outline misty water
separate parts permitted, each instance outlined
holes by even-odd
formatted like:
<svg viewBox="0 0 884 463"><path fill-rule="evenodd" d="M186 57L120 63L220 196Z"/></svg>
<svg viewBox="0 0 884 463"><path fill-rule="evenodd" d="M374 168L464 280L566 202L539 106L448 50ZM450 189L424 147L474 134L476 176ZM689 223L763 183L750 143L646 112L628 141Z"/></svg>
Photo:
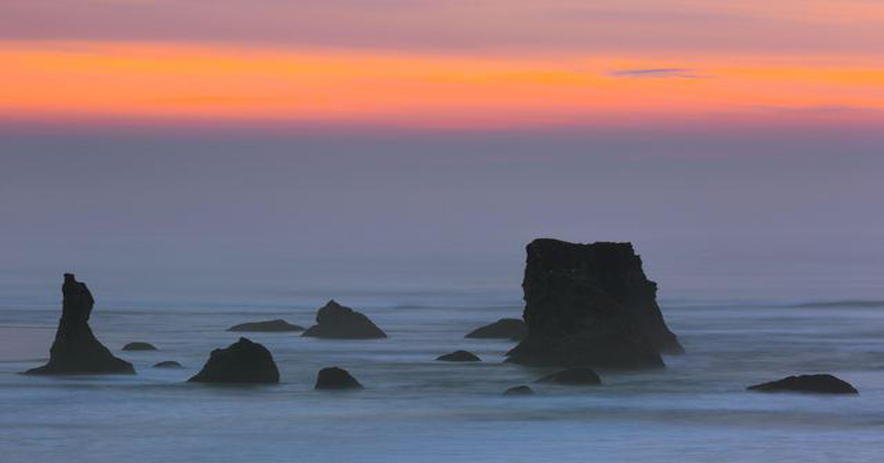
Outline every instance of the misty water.
<svg viewBox="0 0 884 463"><path fill-rule="evenodd" d="M531 384L549 371L502 363L512 341L463 339L466 332L499 318L521 316L519 265L491 269L472 266L450 278L424 282L420 268L402 269L387 277L367 270L352 284L329 282L324 286L254 274L248 279L204 281L191 276L154 275L153 280L129 278L122 271L79 273L97 298L91 324L98 338L116 354L135 364L137 376L32 377L16 374L45 362L60 312L60 272L7 273L0 302L0 431L4 462L69 461L109 462L174 461L190 462L256 461L435 462L470 461L514 462L567 461L789 462L878 461L884 450L884 303L876 285L881 275L860 271L829 278L813 272L789 277L730 275L688 277L649 272L661 285L660 300L666 320L686 348L686 356L666 356L667 369L636 372L601 372L603 386L584 388ZM318 307L330 298L363 311L390 335L386 340L345 341L304 338L295 333L250 333L245 336L270 348L282 374L280 385L231 387L184 383L203 366L210 350L230 344L241 335L224 331L235 323L280 318L308 327ZM831 372L858 387L860 396L750 393L744 387L794 373ZM362 391L336 392L312 390L318 369L335 365L346 368L367 387ZM474 364L435 362L434 357L458 349L475 351L484 361ZM502 397L505 388L529 383L538 394L528 397ZM156 352L120 352L129 341L147 341L159 347ZM181 371L151 368L161 360L177 360L185 366Z"/></svg>

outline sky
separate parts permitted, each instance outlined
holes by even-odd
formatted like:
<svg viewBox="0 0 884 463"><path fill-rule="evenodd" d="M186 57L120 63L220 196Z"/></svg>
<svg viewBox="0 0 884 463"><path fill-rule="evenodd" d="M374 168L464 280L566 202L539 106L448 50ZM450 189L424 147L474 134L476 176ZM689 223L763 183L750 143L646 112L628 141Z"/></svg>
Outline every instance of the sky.
<svg viewBox="0 0 884 463"><path fill-rule="evenodd" d="M692 276L737 269L753 281L796 273L816 277L799 291L839 294L875 286L867 280L884 266L884 215L879 212L884 186L884 2L873 0L696 1L692 0L474 0L470 1L380 0L1 0L0 5L0 227L1 273L32 272L38 279L76 268L107 278L152 278L169 266L195 273L226 271L226 279L254 277L258 267L309 285L323 272L325 284L341 286L366 277L369 265L389 272L384 284L434 280L434 268L449 268L448 281L480 285L486 280L517 286L524 244L538 235L581 241L634 241L656 278L689 294ZM829 267L856 277L856 286L818 283Z"/></svg>

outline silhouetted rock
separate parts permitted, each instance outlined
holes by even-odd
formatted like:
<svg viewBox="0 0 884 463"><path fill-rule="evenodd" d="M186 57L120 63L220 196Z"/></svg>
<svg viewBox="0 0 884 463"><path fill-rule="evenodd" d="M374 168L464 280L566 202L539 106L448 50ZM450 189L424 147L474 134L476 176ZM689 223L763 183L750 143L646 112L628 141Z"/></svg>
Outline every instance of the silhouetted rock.
<svg viewBox="0 0 884 463"><path fill-rule="evenodd" d="M836 394L856 394L859 392L849 383L829 374L816 374L808 375L790 376L780 380L754 385L747 388L749 390L764 392L778 392L787 391L817 393Z"/></svg>
<svg viewBox="0 0 884 463"><path fill-rule="evenodd" d="M304 331L303 336L308 337L346 339L360 339L387 338L386 334L365 315L350 308L341 305L332 300L318 310L316 318L317 324Z"/></svg>
<svg viewBox="0 0 884 463"><path fill-rule="evenodd" d="M437 361L462 362L477 362L482 360L478 356L470 352L462 350L460 350L447 354L442 355L436 358Z"/></svg>
<svg viewBox="0 0 884 463"><path fill-rule="evenodd" d="M181 364L179 362L175 361L162 361L153 365L154 368L183 368Z"/></svg>
<svg viewBox="0 0 884 463"><path fill-rule="evenodd" d="M304 331L303 327L289 323L287 321L280 319L275 320L244 323L236 325L228 329L229 332L293 332Z"/></svg>
<svg viewBox="0 0 884 463"><path fill-rule="evenodd" d="M210 357L203 368L199 373L188 380L190 382L222 383L279 383L279 373L270 351L260 344L251 341L245 338L241 338L237 342L224 349L216 349L211 352Z"/></svg>
<svg viewBox="0 0 884 463"><path fill-rule="evenodd" d="M336 367L328 367L320 370L316 379L315 389L359 389L363 387L350 373L343 369Z"/></svg>
<svg viewBox="0 0 884 463"><path fill-rule="evenodd" d="M124 351L153 351L157 350L156 347L149 343L143 342L132 342L125 345L122 349Z"/></svg>
<svg viewBox="0 0 884 463"><path fill-rule="evenodd" d="M536 381L539 383L551 383L563 385L597 385L602 383L596 372L588 368L575 368L561 371L544 377Z"/></svg>
<svg viewBox="0 0 884 463"><path fill-rule="evenodd" d="M521 386L512 387L508 389L504 392L504 395L533 395L534 391L529 386L523 385L519 385Z"/></svg>
<svg viewBox="0 0 884 463"><path fill-rule="evenodd" d="M656 301L656 284L645 277L640 257L634 253L631 243L612 243L576 244L550 239L538 239L527 245L527 258L523 286L526 305L523 316L528 329L526 337L508 353L508 362L538 366L588 366L606 368L643 368L664 366L659 352L678 353L684 352L675 335L668 330Z"/></svg>
<svg viewBox="0 0 884 463"><path fill-rule="evenodd" d="M62 288L63 296L62 314L53 344L50 351L50 360L46 365L24 372L28 374L134 374L135 370L130 363L116 357L103 345L95 337L88 323L94 303L92 294L84 283L77 282L73 274L65 274Z"/></svg>
<svg viewBox="0 0 884 463"><path fill-rule="evenodd" d="M527 331L525 323L520 319L508 318L504 318L493 323L479 328L465 335L465 338L493 338L517 340L522 339Z"/></svg>

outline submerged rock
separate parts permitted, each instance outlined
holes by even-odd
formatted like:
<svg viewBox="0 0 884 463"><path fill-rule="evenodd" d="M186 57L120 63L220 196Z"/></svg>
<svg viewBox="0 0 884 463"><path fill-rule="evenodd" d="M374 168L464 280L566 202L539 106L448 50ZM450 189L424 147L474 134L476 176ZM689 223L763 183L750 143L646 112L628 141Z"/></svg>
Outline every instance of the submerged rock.
<svg viewBox="0 0 884 463"><path fill-rule="evenodd" d="M350 373L343 369L338 367L323 368L319 371L315 385L315 389L361 389L363 387Z"/></svg>
<svg viewBox="0 0 884 463"><path fill-rule="evenodd" d="M226 330L229 332L293 332L304 331L303 327L293 324L281 319L265 321L244 323L236 325Z"/></svg>
<svg viewBox="0 0 884 463"><path fill-rule="evenodd" d="M577 244L551 239L538 239L528 245L523 287L526 304L523 317L528 329L526 337L508 353L508 361L532 366L585 366L622 369L661 367L663 363L660 353L682 353L683 349L674 334L668 330L656 301L656 284L645 277L640 257L634 253L631 243L611 243Z"/></svg>
<svg viewBox="0 0 884 463"><path fill-rule="evenodd" d="M466 335L465 338L492 338L518 340L524 337L527 330L525 323L521 319L509 318L503 318L493 323L476 329Z"/></svg>
<svg viewBox="0 0 884 463"><path fill-rule="evenodd" d="M279 373L270 351L260 344L251 341L245 338L241 338L237 342L224 349L216 349L211 352L210 357L200 372L188 380L188 382L227 383L279 383Z"/></svg>
<svg viewBox="0 0 884 463"><path fill-rule="evenodd" d="M387 338L386 334L365 315L350 308L341 305L332 300L318 310L316 317L317 324L306 330L302 336L309 337L344 339L362 339Z"/></svg>
<svg viewBox="0 0 884 463"><path fill-rule="evenodd" d="M596 372L588 368L576 368L561 371L544 377L536 381L539 383L551 383L563 385L597 385L602 383Z"/></svg>
<svg viewBox="0 0 884 463"><path fill-rule="evenodd" d="M175 361L162 361L153 365L154 368L183 368L183 367L179 362Z"/></svg>
<svg viewBox="0 0 884 463"><path fill-rule="evenodd" d="M533 395L534 391L529 386L523 385L512 387L504 391L504 395Z"/></svg>
<svg viewBox="0 0 884 463"><path fill-rule="evenodd" d="M460 350L447 354L442 355L436 358L437 361L462 362L478 362L482 360L476 355L470 352L462 350Z"/></svg>
<svg viewBox="0 0 884 463"><path fill-rule="evenodd" d="M124 351L154 351L158 349L150 343L142 342L132 342L125 345L122 349Z"/></svg>
<svg viewBox="0 0 884 463"><path fill-rule="evenodd" d="M808 375L790 376L780 380L754 385L747 388L749 390L764 392L780 392L787 391L817 393L836 394L858 394L858 391L849 383L829 374L816 374Z"/></svg>
<svg viewBox="0 0 884 463"><path fill-rule="evenodd" d="M24 372L30 374L134 374L135 371L131 363L116 357L103 345L95 337L88 323L94 304L94 298L85 283L78 282L73 274L65 274L62 288L63 298L62 314L53 344L50 351L50 360L46 365Z"/></svg>

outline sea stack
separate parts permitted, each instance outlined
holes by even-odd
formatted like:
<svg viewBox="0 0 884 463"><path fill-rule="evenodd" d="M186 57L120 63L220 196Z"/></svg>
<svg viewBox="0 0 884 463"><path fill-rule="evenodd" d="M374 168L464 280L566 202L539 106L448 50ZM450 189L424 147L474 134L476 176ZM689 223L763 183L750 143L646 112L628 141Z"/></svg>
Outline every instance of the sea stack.
<svg viewBox="0 0 884 463"><path fill-rule="evenodd" d="M65 274L62 288L63 298L62 314L53 344L50 350L50 360L46 365L24 372L28 374L134 374L135 371L131 363L116 357L103 345L95 337L88 323L94 304L94 298L85 283L78 282L73 274Z"/></svg>
<svg viewBox="0 0 884 463"><path fill-rule="evenodd" d="M217 383L279 383L279 371L269 350L261 344L253 342L246 338L241 337L239 341L223 349L216 349L211 352L210 357L200 372L188 380L188 382Z"/></svg>
<svg viewBox="0 0 884 463"><path fill-rule="evenodd" d="M341 339L363 339L386 338L386 334L365 315L350 308L341 305L331 299L327 304L318 310L316 317L316 324L305 331L301 336L310 337Z"/></svg>
<svg viewBox="0 0 884 463"><path fill-rule="evenodd" d="M600 242L591 244L577 244L551 239L536 239L527 246L527 259L523 283L525 306L523 317L528 329L526 337L508 353L508 362L536 366L589 367L615 369L631 369L663 367L662 353L684 353L676 337L667 327L656 301L657 284L645 277L641 259L634 251L631 243Z"/></svg>

